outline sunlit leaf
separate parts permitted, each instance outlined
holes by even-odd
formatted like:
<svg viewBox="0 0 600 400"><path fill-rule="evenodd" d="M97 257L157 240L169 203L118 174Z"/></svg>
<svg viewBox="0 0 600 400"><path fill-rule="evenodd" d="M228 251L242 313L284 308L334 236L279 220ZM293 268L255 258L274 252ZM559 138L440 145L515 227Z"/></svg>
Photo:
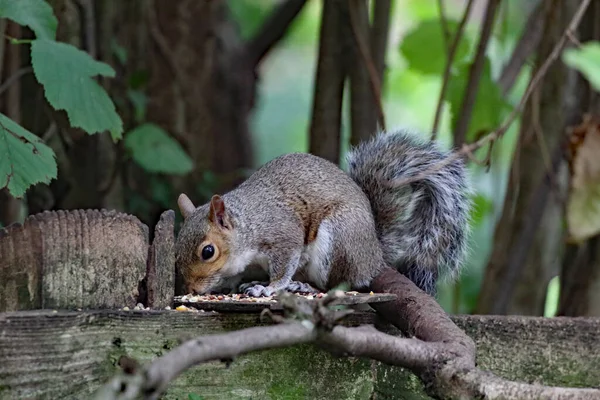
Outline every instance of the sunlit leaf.
<svg viewBox="0 0 600 400"><path fill-rule="evenodd" d="M183 175L190 172L193 168L193 162L180 145L161 128L155 124L147 123L137 127L125 135L125 146L132 154L133 159L143 168L148 172Z"/></svg>
<svg viewBox="0 0 600 400"><path fill-rule="evenodd" d="M92 78L98 75L110 77L115 77L115 72L109 65L95 60L86 53L68 44L43 39L33 41L31 48L32 65L37 79L43 86L46 98L53 107L58 110L66 110L71 126L80 128L90 134L106 131L110 131L114 140L122 138L123 125L112 101L104 89Z"/></svg>
<svg viewBox="0 0 600 400"><path fill-rule="evenodd" d="M439 19L423 21L413 30L406 34L400 46L401 53L408 63L410 68L425 74L442 75L446 65L447 57L446 43L443 35L443 31ZM470 46L468 37L463 35L456 50L454 58L454 66L463 61L468 54ZM455 33L459 25L453 21L448 21L450 32Z"/></svg>
<svg viewBox="0 0 600 400"><path fill-rule="evenodd" d="M592 41L584 44L578 48L565 49L562 58L565 64L581 72L595 90L600 91L600 42L596 41Z"/></svg>
<svg viewBox="0 0 600 400"><path fill-rule="evenodd" d="M600 233L600 156L600 124L588 118L571 132L570 161L570 171L571 175L569 196L567 204L567 221L570 240L576 242L582 241Z"/></svg>
<svg viewBox="0 0 600 400"><path fill-rule="evenodd" d="M550 318L555 316L558 309L558 305L560 296L560 279L557 275L550 280L548 285L545 304L544 309L544 316Z"/></svg>
<svg viewBox="0 0 600 400"><path fill-rule="evenodd" d="M38 39L55 39L58 22L54 14L51 6L44 0L0 0L0 18L7 18L21 25L25 25L32 29Z"/></svg>
<svg viewBox="0 0 600 400"><path fill-rule="evenodd" d="M57 167L54 152L42 142L40 138L22 127L4 115L0 113L0 189L7 188L14 197L21 197L31 185L39 183L48 183L57 177Z"/></svg>

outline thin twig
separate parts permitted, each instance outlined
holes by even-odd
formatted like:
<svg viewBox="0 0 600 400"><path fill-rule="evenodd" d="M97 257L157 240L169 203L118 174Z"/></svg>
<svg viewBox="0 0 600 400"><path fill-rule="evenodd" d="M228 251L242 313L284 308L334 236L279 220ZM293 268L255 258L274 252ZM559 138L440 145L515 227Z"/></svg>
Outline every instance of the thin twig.
<svg viewBox="0 0 600 400"><path fill-rule="evenodd" d="M501 0L489 0L487 6L483 23L481 29L480 38L474 60L469 72L468 80L464 94L461 107L456 124L454 134L454 145L459 146L466 142L466 138L476 100L480 79L482 74L485 61L485 54L492 31L495 20L495 15Z"/></svg>
<svg viewBox="0 0 600 400"><path fill-rule="evenodd" d="M376 107L378 116L378 120L381 130L385 130L385 120L382 103L381 102L381 83L376 69L370 54L370 52L363 38L358 30L358 24L356 10L352 4L353 0L348 0L348 4L350 19L350 23L355 41L362 59L368 72L370 84Z"/></svg>
<svg viewBox="0 0 600 400"><path fill-rule="evenodd" d="M287 0L279 5L269 16L267 20L262 25L259 32L246 44L245 49L246 55L251 66L255 67L278 41L281 40L292 22L302 9L307 0Z"/></svg>
<svg viewBox="0 0 600 400"><path fill-rule="evenodd" d="M538 5L532 10L524 27L521 36L514 49L509 60L504 67L498 80L498 85L505 96L512 88L518 75L529 56L538 45L541 40L544 26L544 18L540 17L544 2L540 1Z"/></svg>
<svg viewBox="0 0 600 400"><path fill-rule="evenodd" d="M1 95L14 83L23 76L33 71L32 67L22 67L13 74L1 85L0 86L0 95Z"/></svg>
<svg viewBox="0 0 600 400"><path fill-rule="evenodd" d="M452 44L449 50L442 83L442 88L441 88L435 114L432 130L432 140L436 139L438 129L445 97L449 83L454 59L459 44L462 37L465 26L470 14L474 2L473 0L469 0L464 11Z"/></svg>
<svg viewBox="0 0 600 400"><path fill-rule="evenodd" d="M569 25L555 46L552 52L532 78L521 100L504 122L499 128L480 139L470 144L463 144L460 149L454 152L444 160L435 164L430 168L413 177L395 180L390 182L390 185L399 186L419 181L436 172L467 154L472 153L485 145L502 137L524 108L529 98L547 72L550 67L558 58L567 41L570 32L574 32L577 28L591 0L583 0L576 12Z"/></svg>
<svg viewBox="0 0 600 400"><path fill-rule="evenodd" d="M440 19L440 23L442 27L444 43L444 48L447 54L449 54L449 48L451 36L451 33L449 29L448 21L446 16L444 4L444 0L437 0L438 7Z"/></svg>

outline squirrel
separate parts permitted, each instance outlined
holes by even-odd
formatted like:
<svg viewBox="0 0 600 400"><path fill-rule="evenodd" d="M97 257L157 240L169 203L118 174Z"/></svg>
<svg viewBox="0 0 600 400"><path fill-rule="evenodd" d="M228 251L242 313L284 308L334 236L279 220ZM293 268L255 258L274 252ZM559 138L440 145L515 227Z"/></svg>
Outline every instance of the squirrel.
<svg viewBox="0 0 600 400"><path fill-rule="evenodd" d="M184 219L175 246L176 264L182 274L187 293L203 294L227 291L240 291L252 297L270 296L280 290L301 293L325 291L344 283L357 292L368 290L371 282L385 266L391 266L409 278L422 290L435 297L437 279L444 274L452 278L457 274L467 254L467 238L470 231L469 218L471 190L463 160L456 159L439 168L433 166L449 157L450 152L443 151L434 143L403 131L381 132L350 150L347 156L348 172L344 171L334 163L309 153L288 153L267 162L236 188L222 195L214 194L209 202L196 208L187 195L181 193L177 203ZM401 180L413 178L414 182L402 184Z"/></svg>

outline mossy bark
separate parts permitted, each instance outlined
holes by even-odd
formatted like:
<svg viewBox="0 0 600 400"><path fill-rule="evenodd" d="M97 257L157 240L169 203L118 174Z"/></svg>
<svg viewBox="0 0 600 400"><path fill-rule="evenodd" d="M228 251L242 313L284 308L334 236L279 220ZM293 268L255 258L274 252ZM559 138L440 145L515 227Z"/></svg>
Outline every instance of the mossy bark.
<svg viewBox="0 0 600 400"><path fill-rule="evenodd" d="M164 311L104 311L82 312L25 311L0 314L0 398L86 398L113 374L118 371L117 362L123 354L148 363L178 345L179 341L200 335L221 333L261 324L258 314L229 314ZM333 357L326 351L313 345L300 345L287 348L242 355L229 365L213 362L190 369L173 382L164 399L186 399L191 392L208 399L422 399L427 397L419 380L408 371L369 360ZM460 316L453 320L476 341L478 348L478 362L481 367L508 379L574 387L592 387L600 385L600 361L593 350L600 337L600 319L553 319L514 317L484 317ZM344 324L352 326L374 322L374 313L364 312L352 316ZM384 326L383 330L397 335L390 327Z"/></svg>

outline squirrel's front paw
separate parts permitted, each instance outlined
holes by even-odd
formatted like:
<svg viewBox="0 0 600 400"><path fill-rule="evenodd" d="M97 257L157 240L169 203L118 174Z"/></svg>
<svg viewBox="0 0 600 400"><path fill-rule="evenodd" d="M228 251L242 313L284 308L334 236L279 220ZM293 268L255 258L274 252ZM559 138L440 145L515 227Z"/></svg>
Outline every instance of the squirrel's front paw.
<svg viewBox="0 0 600 400"><path fill-rule="evenodd" d="M266 281L251 281L253 282L249 282L241 284L240 284L238 288L238 292L248 294L246 293L247 289L248 289L258 285L261 286L268 286L270 282Z"/></svg>
<svg viewBox="0 0 600 400"><path fill-rule="evenodd" d="M309 284L297 281L291 281L286 288L286 290L291 292L294 293L306 293L315 294L321 292L310 285Z"/></svg>
<svg viewBox="0 0 600 400"><path fill-rule="evenodd" d="M273 295L276 291L275 289L270 286L264 286L260 284L255 284L251 286L248 286L243 290L244 294L245 294L251 297L259 297L263 296L268 297Z"/></svg>

